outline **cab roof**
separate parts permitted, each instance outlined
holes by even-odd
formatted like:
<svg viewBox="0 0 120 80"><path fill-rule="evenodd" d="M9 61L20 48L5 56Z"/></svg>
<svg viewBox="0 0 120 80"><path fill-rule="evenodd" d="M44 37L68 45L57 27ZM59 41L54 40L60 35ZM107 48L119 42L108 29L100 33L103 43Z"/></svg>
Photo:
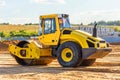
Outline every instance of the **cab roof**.
<svg viewBox="0 0 120 80"><path fill-rule="evenodd" d="M56 17L60 18L64 17L68 17L70 15L66 14L49 14L45 15L41 15L40 18L51 18L54 17L52 18Z"/></svg>

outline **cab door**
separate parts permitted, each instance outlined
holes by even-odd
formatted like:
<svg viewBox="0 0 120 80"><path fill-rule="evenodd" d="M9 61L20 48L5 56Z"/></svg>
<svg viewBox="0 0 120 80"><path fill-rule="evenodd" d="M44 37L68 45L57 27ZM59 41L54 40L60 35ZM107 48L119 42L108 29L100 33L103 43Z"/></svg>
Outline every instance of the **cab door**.
<svg viewBox="0 0 120 80"><path fill-rule="evenodd" d="M44 28L42 34L43 32L42 37L42 43L45 45L58 45L60 34L60 30L58 28L59 26L57 24L57 20L54 18L48 18L44 19L43 25L44 24L42 28Z"/></svg>

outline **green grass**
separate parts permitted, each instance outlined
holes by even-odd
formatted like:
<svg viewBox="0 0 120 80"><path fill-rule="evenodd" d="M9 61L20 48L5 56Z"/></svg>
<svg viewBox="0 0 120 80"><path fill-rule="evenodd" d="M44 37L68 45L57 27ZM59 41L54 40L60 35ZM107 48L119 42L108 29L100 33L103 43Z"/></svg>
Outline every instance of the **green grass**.
<svg viewBox="0 0 120 80"><path fill-rule="evenodd" d="M38 32L38 26L36 25L0 25L0 32L3 32L8 33L12 31L17 31L17 32L21 30L24 30L28 32Z"/></svg>
<svg viewBox="0 0 120 80"><path fill-rule="evenodd" d="M33 35L38 33L38 26L36 25L0 25L0 33L4 33L5 37L10 37L10 33L13 32L14 32L14 35ZM25 32L20 32L20 31L24 31Z"/></svg>

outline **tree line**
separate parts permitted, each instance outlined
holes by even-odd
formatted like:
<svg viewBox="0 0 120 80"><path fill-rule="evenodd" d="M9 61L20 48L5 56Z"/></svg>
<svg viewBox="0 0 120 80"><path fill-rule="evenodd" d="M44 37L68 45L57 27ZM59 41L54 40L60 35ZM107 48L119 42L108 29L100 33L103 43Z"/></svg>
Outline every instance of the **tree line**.
<svg viewBox="0 0 120 80"><path fill-rule="evenodd" d="M112 26L112 25L116 26L120 26L120 20L116 21L98 21L97 24L100 25L107 25ZM94 25L94 22L92 22L88 25Z"/></svg>
<svg viewBox="0 0 120 80"><path fill-rule="evenodd" d="M120 20L114 21L105 21L101 20L103 21L98 21L97 24L100 25L108 25L112 26L112 25L116 26L120 26ZM23 25L39 25L39 23L26 23ZM85 25L81 22L80 24L71 24L72 26L81 25ZM0 23L0 25L10 25L10 23ZM95 22L92 22L87 25L94 25Z"/></svg>
<svg viewBox="0 0 120 80"><path fill-rule="evenodd" d="M39 23L24 23L26 24L22 24L24 25L39 25ZM0 23L0 25L10 25L10 23ZM21 24L17 24L20 25L21 25Z"/></svg>

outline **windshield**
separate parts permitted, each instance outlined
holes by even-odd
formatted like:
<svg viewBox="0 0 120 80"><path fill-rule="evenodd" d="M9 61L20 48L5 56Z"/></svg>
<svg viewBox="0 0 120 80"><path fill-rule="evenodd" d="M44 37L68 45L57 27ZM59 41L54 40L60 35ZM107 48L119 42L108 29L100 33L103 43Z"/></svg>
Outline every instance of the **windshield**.
<svg viewBox="0 0 120 80"><path fill-rule="evenodd" d="M68 17L64 18L59 18L59 24L61 29L66 28L70 28L70 24L69 19Z"/></svg>

